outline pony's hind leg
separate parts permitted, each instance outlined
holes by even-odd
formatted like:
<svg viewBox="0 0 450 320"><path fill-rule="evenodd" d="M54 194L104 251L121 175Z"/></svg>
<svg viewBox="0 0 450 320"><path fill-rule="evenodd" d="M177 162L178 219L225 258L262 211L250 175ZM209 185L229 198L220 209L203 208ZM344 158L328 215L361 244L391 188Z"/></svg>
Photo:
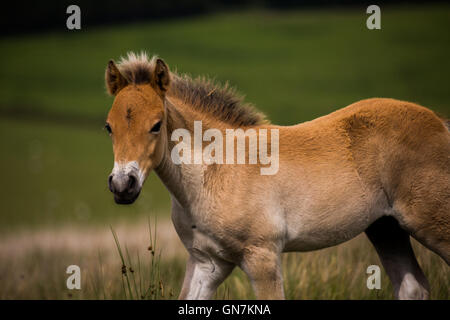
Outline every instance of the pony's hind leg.
<svg viewBox="0 0 450 320"><path fill-rule="evenodd" d="M401 195L398 200L393 203L393 211L402 228L408 231L410 235L420 242L423 245L437 254L450 266L450 155L446 173L443 168L441 171L424 168L420 171L416 173L414 177L415 181L409 181L396 192Z"/></svg>
<svg viewBox="0 0 450 320"><path fill-rule="evenodd" d="M390 217L382 217L369 226L365 232L371 242L375 248L395 290L395 295L397 299L428 299L429 295L429 285L415 257L410 241L408 233L402 229L394 218Z"/></svg>
<svg viewBox="0 0 450 320"><path fill-rule="evenodd" d="M450 133L447 132L443 135L436 133L426 141L422 141L420 145L415 152L409 155L409 161L402 161L400 166L394 167L398 172L397 177L393 176L391 187L390 197L393 201L392 205L393 215L404 229L413 237L426 247L437 254L450 266Z"/></svg>

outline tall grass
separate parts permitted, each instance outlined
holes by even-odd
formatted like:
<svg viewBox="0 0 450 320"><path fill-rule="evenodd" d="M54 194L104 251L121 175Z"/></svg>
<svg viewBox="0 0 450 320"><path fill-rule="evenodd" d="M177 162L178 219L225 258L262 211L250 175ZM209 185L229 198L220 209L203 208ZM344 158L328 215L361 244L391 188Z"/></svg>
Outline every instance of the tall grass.
<svg viewBox="0 0 450 320"><path fill-rule="evenodd" d="M151 228L144 223L127 229L120 225L102 231L93 228L89 233L79 229L69 236L67 230L47 237L53 242L52 246L45 245L40 232L35 236L17 234L6 237L0 235L0 299L174 299L178 297L182 285L187 255L172 227L167 228L171 221L161 220ZM282 261L284 286L287 299L393 299L392 287L375 251L365 236L360 236L339 246L311 252L284 254ZM431 299L450 299L449 285L450 281L450 269L441 258L412 240L414 249L420 265L429 281L431 289ZM237 267L217 291L213 299L255 299L248 277ZM64 270L73 263L81 267L81 290L69 290L66 286L67 275ZM374 264L381 266L381 290L369 290L366 285L368 275L366 273L367 267ZM67 237L86 244L74 248L68 245ZM21 243L26 240L34 242L27 250ZM94 236L100 233L104 234L101 242Z"/></svg>
<svg viewBox="0 0 450 320"><path fill-rule="evenodd" d="M123 292L126 299L145 299L150 300L163 299L173 297L173 289L166 285L161 274L161 251L157 249L157 224L155 219L153 234L149 217L148 221L149 241L147 249L148 253L147 257L148 263L146 264L142 262L138 251L133 259L130 253L129 248L125 246L124 251L122 248L116 232L111 225L110 227L121 262L121 277Z"/></svg>

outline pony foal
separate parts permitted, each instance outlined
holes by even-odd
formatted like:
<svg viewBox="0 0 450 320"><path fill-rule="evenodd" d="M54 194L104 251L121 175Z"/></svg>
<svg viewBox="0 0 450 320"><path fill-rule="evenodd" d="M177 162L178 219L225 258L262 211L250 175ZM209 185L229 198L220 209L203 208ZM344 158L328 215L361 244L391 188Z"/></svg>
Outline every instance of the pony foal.
<svg viewBox="0 0 450 320"><path fill-rule="evenodd" d="M154 170L170 192L172 200L172 219L176 230L189 254L180 299L209 299L235 266L239 266L249 277L257 297L261 299L284 299L280 256L282 252L314 250L336 245L365 232L377 251L399 299L426 299L429 295L429 285L415 258L410 242L410 235L450 264L450 133L444 122L428 109L415 104L391 99L376 98L360 101L323 117L293 126L278 126L270 124L262 115L246 104L229 89L217 86L208 80L197 80L171 73L164 60L131 53L117 65L111 60L106 68L106 85L109 93L115 97L106 125L112 139L115 163L108 182L116 203L127 204L135 201L149 172ZM193 132L195 121L201 121L203 127L225 133L227 129L276 130L279 136L277 148L271 149L272 139L268 136L266 150L277 150L279 164L275 175L262 175L260 171L267 163L187 163L174 163L171 154L176 145L171 136L177 128ZM182 150L196 157L193 147ZM202 150L212 142L201 140ZM189 147L194 141L184 141ZM246 148L244 158L250 157Z"/></svg>

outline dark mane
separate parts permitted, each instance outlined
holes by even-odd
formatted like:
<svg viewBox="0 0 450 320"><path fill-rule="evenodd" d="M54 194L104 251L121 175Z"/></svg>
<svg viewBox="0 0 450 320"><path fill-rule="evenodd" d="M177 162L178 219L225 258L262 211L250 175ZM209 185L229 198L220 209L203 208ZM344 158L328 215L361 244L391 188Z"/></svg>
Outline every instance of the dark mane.
<svg viewBox="0 0 450 320"><path fill-rule="evenodd" d="M245 102L241 96L237 94L235 90L229 87L228 84L221 85L210 79L202 77L194 79L186 75L180 75L172 73L172 80L168 95L177 98L198 111L210 114L217 119L230 125L238 127L243 126L254 126L266 123L265 116L256 110L253 105ZM151 75L155 65L156 57L149 58L144 52L138 55L132 53L128 53L127 57L122 59L118 65L119 70L129 83L139 84L146 83L150 83Z"/></svg>
<svg viewBox="0 0 450 320"><path fill-rule="evenodd" d="M234 89L229 87L228 84L221 85L208 78L201 77L194 79L186 75L179 76L173 73L171 89L169 91L169 96L171 95L181 99L186 103L203 112L211 114L226 123L237 126L255 126L266 122L264 115L256 110L253 105L244 102L242 96L238 95Z"/></svg>

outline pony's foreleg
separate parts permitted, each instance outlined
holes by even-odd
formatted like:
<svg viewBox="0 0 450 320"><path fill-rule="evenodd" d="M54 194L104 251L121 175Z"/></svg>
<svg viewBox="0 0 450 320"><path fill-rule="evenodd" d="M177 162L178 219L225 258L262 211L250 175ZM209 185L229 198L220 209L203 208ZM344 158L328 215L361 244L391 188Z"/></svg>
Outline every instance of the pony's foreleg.
<svg viewBox="0 0 450 320"><path fill-rule="evenodd" d="M285 298L284 293L282 273L280 259L280 253L266 248L257 248L246 249L244 255L243 261L241 266L243 270L249 277L256 295L257 299L270 299L274 300L276 299L280 300Z"/></svg>
<svg viewBox="0 0 450 320"><path fill-rule="evenodd" d="M203 257L199 258L191 254L187 262L185 275L183 285L179 297L180 300L202 300L211 299L215 293L218 287L226 278L230 274L234 267L234 265L222 260Z"/></svg>

